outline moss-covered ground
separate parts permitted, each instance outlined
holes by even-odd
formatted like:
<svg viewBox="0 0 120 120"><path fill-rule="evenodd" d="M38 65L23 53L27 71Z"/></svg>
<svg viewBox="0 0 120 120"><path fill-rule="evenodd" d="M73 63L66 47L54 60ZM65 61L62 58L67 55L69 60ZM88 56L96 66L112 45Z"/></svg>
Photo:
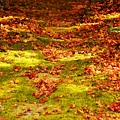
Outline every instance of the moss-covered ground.
<svg viewBox="0 0 120 120"><path fill-rule="evenodd" d="M0 89L0 120L73 120L82 120L86 119L93 120L120 120L120 36L119 31L120 21L119 7L111 3L97 4L90 4L78 1L68 0L70 1L64 0L59 1L53 0L48 0L44 1L40 0L35 1L27 0L23 1L11 0L10 5L10 10L8 11L0 12Z"/></svg>

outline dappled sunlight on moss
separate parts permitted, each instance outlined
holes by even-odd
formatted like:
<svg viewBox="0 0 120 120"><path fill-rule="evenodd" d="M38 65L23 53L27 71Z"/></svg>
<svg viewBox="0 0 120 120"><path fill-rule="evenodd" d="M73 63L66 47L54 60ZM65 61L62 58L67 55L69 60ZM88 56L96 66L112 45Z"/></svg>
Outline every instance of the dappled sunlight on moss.
<svg viewBox="0 0 120 120"><path fill-rule="evenodd" d="M80 28L80 26L72 26L68 27L49 27L45 30L53 30L55 32L64 32L68 31L68 32L73 30L77 28Z"/></svg>
<svg viewBox="0 0 120 120"><path fill-rule="evenodd" d="M113 13L104 15L104 14L99 15L99 16L102 20L109 19L119 18L120 17L120 13L116 12ZM97 18L97 17L96 16L96 18Z"/></svg>
<svg viewBox="0 0 120 120"><path fill-rule="evenodd" d="M21 20L25 18L25 19L29 19L23 16L22 17L20 16L3 16L5 17L0 17L0 21L8 20L17 18L21 19Z"/></svg>
<svg viewBox="0 0 120 120"><path fill-rule="evenodd" d="M91 54L91 53L86 54L88 55L80 54L76 54L72 57L68 56L69 57L65 57L61 59L59 60L61 61L68 61L81 60L89 59L93 57Z"/></svg>
<svg viewBox="0 0 120 120"><path fill-rule="evenodd" d="M69 84L67 85L66 86L64 90L70 91L72 93L77 93L81 92L86 91L90 88L84 85L77 85L73 84Z"/></svg>
<svg viewBox="0 0 120 120"><path fill-rule="evenodd" d="M0 68L6 67L10 67L11 65L11 64L3 62L0 62Z"/></svg>
<svg viewBox="0 0 120 120"><path fill-rule="evenodd" d="M40 63L40 60L39 60L35 58L29 58L23 57L21 58L15 58L14 61L15 59L14 63L28 66L35 66L35 65Z"/></svg>
<svg viewBox="0 0 120 120"><path fill-rule="evenodd" d="M48 62L47 61L43 59L43 56L40 51L35 52L31 51L26 51L28 50L24 51L17 51L9 50L9 52L4 55L0 56L5 59L1 62L0 63L0 67L6 67L11 66L11 63L18 64L20 64L22 66L35 66L39 64L47 65L45 64L49 63L48 64L50 63ZM51 62L50 64L52 64Z"/></svg>
<svg viewBox="0 0 120 120"><path fill-rule="evenodd" d="M14 17L12 16L8 16L6 17L0 17L0 21L8 20Z"/></svg>
<svg viewBox="0 0 120 120"><path fill-rule="evenodd" d="M82 23L72 26L67 27L69 26L66 27L47 27L46 30L52 30L54 32L68 32L75 31L77 29L82 29L83 26L88 26L101 24L101 22L95 22L93 23Z"/></svg>

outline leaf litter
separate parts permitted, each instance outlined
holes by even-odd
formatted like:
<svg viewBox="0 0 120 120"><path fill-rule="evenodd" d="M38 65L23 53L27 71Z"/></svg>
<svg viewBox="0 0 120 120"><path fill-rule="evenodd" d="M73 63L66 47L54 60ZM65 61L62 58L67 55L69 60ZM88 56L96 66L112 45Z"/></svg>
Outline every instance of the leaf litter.
<svg viewBox="0 0 120 120"><path fill-rule="evenodd" d="M93 119L97 120L102 119L106 120L111 119L119 119L120 106L119 102L120 80L120 58L119 60L120 52L120 36L117 32L113 32L109 31L110 27L109 27L112 23L112 27L117 27L120 25L119 20L120 20L118 10L119 12L119 8L117 4L109 3L100 4L98 3L90 5L89 7L85 4L81 2L67 2L68 8L65 7L64 1L55 2L54 0L47 2L40 1L35 1L33 5L31 1L22 2L24 1L16 2L16 6L20 7L11 7L10 11L1 14L0 23L1 24L0 31L0 38L2 42L0 46L0 52L3 53L4 52L9 55L10 50L19 50L23 51L31 48L33 52L40 50L44 56L46 61L52 62L55 66L51 67L48 66L38 65L37 68L31 67L27 70L22 70L20 65L16 64L12 65L12 70L9 75L15 75L16 78L18 73L27 80L29 79L29 85L38 89L31 94L40 101L43 105L28 104L23 105L19 112L16 114L16 118L21 118L21 116L30 116L33 114L38 114L42 112L40 111L45 111L42 115L46 116L54 114L61 114L62 112L61 108L55 106L55 107L50 110L46 111L46 109L50 106L43 106L48 101L50 96L56 92L60 84L66 84L66 78L62 79L60 75L64 73L65 70L69 68L72 73L79 70L78 66L72 65L67 68L66 63L60 61L61 59L74 57L78 53L82 55L86 55L90 54L94 57L86 58L90 60L93 65L91 66L84 66L83 72L80 76L85 75L86 80L82 81L92 90L87 91L87 95L89 95L93 100L103 96L95 93L99 91L116 93L114 100L110 103L104 105L104 101L98 100L94 103L99 108L90 109L89 106L81 106L78 108L76 103L70 104L68 109L76 109L73 113L79 117L79 114L84 119ZM44 35L49 36L48 42L50 43L43 46L40 38ZM1 103L8 101L13 97L9 96L4 96L0 97ZM41 27L37 21L39 15L39 18L46 22L45 27ZM20 82L15 83L12 79L10 85L13 89ZM98 75L105 75L104 80L94 78ZM3 68L0 72L0 77L4 77L6 74ZM76 83L76 80L69 79L68 84ZM58 96L54 96L54 98L57 102L61 98L65 98ZM62 39L62 42L53 42L52 39ZM2 57L0 60L0 62L6 62L6 58ZM13 94L15 90L7 90L7 93ZM21 48L16 48L16 44L22 44ZM19 108L20 105L14 104L13 108ZM15 57L21 58L22 56L18 54L15 54ZM42 7L40 11L38 10L39 6L38 7L37 2ZM55 27L62 27L63 31L60 29L55 30ZM69 27L69 29L64 30L64 27ZM92 84L86 82L91 80ZM28 8L32 10L28 12ZM116 12L115 16L112 14ZM2 109L1 113L5 110ZM15 63L12 60L11 63ZM61 65L58 65L59 61ZM2 117L0 119L6 119ZM10 12L10 16L8 16ZM57 11L57 13L54 12ZM3 107L3 105L0 106Z"/></svg>

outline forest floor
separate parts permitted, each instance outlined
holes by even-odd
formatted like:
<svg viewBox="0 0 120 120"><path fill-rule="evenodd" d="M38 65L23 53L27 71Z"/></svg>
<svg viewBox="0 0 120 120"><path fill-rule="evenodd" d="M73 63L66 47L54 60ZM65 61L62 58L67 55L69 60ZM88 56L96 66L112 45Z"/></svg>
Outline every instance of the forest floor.
<svg viewBox="0 0 120 120"><path fill-rule="evenodd" d="M62 0L58 1L54 0L39 0L35 1L27 0L11 0L10 5L10 10L8 11L0 12L0 120L67 120L82 120L86 119L95 120L120 120L120 12L119 14L120 9L119 5L111 3L98 4L100 3L93 4L89 4L74 0Z"/></svg>

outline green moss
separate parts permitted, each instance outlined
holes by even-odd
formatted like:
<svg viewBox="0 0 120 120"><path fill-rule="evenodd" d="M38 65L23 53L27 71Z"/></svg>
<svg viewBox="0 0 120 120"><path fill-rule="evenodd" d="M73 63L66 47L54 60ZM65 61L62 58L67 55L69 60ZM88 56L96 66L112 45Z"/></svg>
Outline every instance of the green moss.
<svg viewBox="0 0 120 120"><path fill-rule="evenodd" d="M30 30L20 29L13 30L12 31L10 27L6 28L8 33L3 35L0 39L1 40L0 45L0 116L4 116L8 120L36 120L34 119L43 120L84 120L81 114L76 114L77 110L85 106L88 110L92 110L97 112L98 108L102 109L98 103L101 102L102 105L106 106L116 100L120 97L120 93L117 91L111 91L95 90L96 82L95 84L94 80L102 81L106 81L106 74L85 74L83 69L87 66L94 66L90 59L96 57L88 50L89 52L85 54L81 54L75 53L72 57L70 56L64 57L55 62L47 61L39 48L35 50L32 45L37 45L38 43L44 47L50 43L54 43L59 42L61 44L65 44L72 39L68 40L57 39L47 35L38 36L40 35L36 32L30 32ZM38 99L31 94L39 89L36 87L37 81L47 79L48 81L53 80L57 81L60 80L64 81L59 84L54 92L49 96L48 95L46 101L42 103L42 99L47 96L45 95L42 96ZM49 21L41 20L36 20L41 27L46 31L50 29L52 31L56 33L54 34L61 33L66 33L70 31L77 32L77 28L78 30L77 36L81 32L85 33L89 32L93 32L92 35L96 32L85 29L82 30L82 26L71 26L66 27L66 25L63 21L64 27L58 27L54 26L49 28L47 25ZM64 2L69 2L71 0L66 0L63 2L59 0L57 4L46 4L47 2L43 4L39 3L37 7L40 9L51 9L51 12L57 13L54 8L62 10L63 9L70 10L72 5L65 6ZM16 22L21 24L25 22L26 26L30 24L31 18L21 19L21 17L9 16L10 17L0 18L0 22L6 24L12 21L19 20ZM78 48L81 50L93 47L97 45L101 48L102 44L101 41L93 40L91 36L86 42L83 43L85 44L84 49L82 45L72 48L73 50L78 50ZM60 64L64 65L64 69L62 71L60 75L55 75L51 74L50 70L56 66L62 65ZM35 74L38 78L29 79L27 75L24 76L26 72L30 74L33 72L35 72ZM35 71L43 69L42 66L48 66L47 70L40 73ZM119 27L117 28L111 28L111 32L119 31ZM62 51L68 50L72 50L68 48L62 48L62 45L60 45L61 52ZM19 36L22 40L16 43L16 37L13 36ZM25 8L26 3L21 2L19 5ZM53 73L60 70L58 66L58 69L53 69ZM35 14L31 10L29 15L28 13L27 16ZM104 19L105 22L111 22L113 19L109 20ZM77 68L75 70L71 70L72 66ZM102 25L100 28L95 28L100 31L102 29ZM106 107L104 111L110 112ZM18 70L13 69L17 65ZM26 6L32 8L32 1L30 6ZM115 112L114 113L119 116L119 113ZM57 24L59 21L52 22ZM0 30L0 32L4 32L4 30ZM56 50L60 50L56 46ZM74 103L75 107L71 107ZM88 10L88 14L92 15L91 14ZM87 24L83 24L84 27ZM79 39L82 41L83 39ZM104 50L104 48L100 51Z"/></svg>

